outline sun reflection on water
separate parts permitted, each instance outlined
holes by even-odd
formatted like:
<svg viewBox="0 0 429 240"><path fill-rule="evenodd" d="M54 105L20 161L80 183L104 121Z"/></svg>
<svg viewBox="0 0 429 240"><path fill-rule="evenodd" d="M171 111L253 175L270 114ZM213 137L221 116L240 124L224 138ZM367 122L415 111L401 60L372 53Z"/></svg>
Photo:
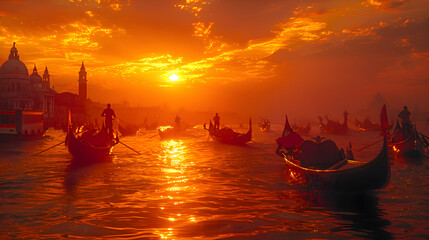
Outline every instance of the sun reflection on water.
<svg viewBox="0 0 429 240"><path fill-rule="evenodd" d="M161 146L161 150L158 155L159 163L163 174L162 178L163 186L160 192L160 198L163 199L160 208L163 212L163 217L167 222L168 230L158 230L157 233L162 239L174 239L174 227L177 227L180 223L187 222L196 222L195 217L194 216L182 211L187 211L180 207L186 202L189 202L189 192L194 190L196 188L189 185L190 180L195 179L194 176L193 168L195 164L189 158L189 148L185 142L181 140L160 141Z"/></svg>
<svg viewBox="0 0 429 240"><path fill-rule="evenodd" d="M158 126L158 129L161 131L165 131L165 130L173 128L173 126L168 126L170 125L166 126Z"/></svg>

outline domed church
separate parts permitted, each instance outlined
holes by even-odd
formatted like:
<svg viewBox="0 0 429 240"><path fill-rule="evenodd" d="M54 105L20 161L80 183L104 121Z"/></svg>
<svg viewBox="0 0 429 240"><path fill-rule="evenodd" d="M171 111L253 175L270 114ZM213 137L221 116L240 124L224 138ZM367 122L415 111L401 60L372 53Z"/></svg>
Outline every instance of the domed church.
<svg viewBox="0 0 429 240"><path fill-rule="evenodd" d="M42 77L38 72L35 64L31 75L29 75L27 67L19 58L18 51L14 42L8 58L0 67L0 109L13 109L39 111L43 111L45 124L49 125L49 123L53 121L54 113L54 97L56 92L50 87L50 75L46 66Z"/></svg>

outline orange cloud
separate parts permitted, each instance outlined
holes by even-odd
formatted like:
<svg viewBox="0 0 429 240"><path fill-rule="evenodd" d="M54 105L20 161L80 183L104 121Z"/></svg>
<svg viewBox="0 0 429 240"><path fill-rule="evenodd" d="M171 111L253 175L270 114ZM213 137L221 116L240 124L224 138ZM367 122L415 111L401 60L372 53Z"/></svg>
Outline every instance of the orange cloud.
<svg viewBox="0 0 429 240"><path fill-rule="evenodd" d="M385 9L383 10L390 9L399 8L404 6L404 4L409 0L365 0L361 3L364 5L369 7L373 7L377 9Z"/></svg>
<svg viewBox="0 0 429 240"><path fill-rule="evenodd" d="M401 67L404 74L396 74L405 78L408 74L424 80L427 48L427 5L409 1L368 0L364 1L312 1L304 3L292 1L238 1L180 0L173 2L167 0L151 1L113 0L49 0L44 1L4 1L0 11L0 60L6 60L12 42L16 42L22 59L29 67L34 63L48 66L52 75L52 82L61 86L76 84L76 73L81 61L85 61L91 82L107 88L140 86L155 89L162 87L183 87L199 89L217 84L227 87L231 84L273 81L277 83L284 79L291 82L290 76L299 76L297 82L307 79L298 67L288 68L298 62L312 62L322 77L323 67L328 69L326 58L335 65L342 61L366 68L363 75L365 84L373 84L378 81L386 81ZM336 84L348 74L360 75L358 68L353 72L323 76ZM178 74L182 81L171 83L167 77L173 73ZM369 58L376 59L371 65L367 64Z"/></svg>
<svg viewBox="0 0 429 240"><path fill-rule="evenodd" d="M121 11L124 6L128 6L131 4L131 0L68 0L70 4L71 3L79 6L89 6L93 4L97 4L103 6L107 6L113 10L116 11Z"/></svg>

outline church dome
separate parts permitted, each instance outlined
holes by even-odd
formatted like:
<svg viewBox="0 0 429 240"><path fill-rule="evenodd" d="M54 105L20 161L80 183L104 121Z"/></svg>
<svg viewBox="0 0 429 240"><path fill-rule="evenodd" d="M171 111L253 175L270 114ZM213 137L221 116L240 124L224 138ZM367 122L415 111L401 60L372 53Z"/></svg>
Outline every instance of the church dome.
<svg viewBox="0 0 429 240"><path fill-rule="evenodd" d="M25 74L27 77L28 75L28 70L25 64L19 60L17 59L10 59L5 62L4 62L0 68L0 74Z"/></svg>
<svg viewBox="0 0 429 240"><path fill-rule="evenodd" d="M42 78L38 73L36 66L34 66L33 72L30 76L30 80L41 82L42 82Z"/></svg>
<svg viewBox="0 0 429 240"><path fill-rule="evenodd" d="M28 76L28 70L26 66L23 62L19 60L19 56L14 42L13 46L10 51L9 59L5 62L4 62L0 68L0 74L22 74Z"/></svg>

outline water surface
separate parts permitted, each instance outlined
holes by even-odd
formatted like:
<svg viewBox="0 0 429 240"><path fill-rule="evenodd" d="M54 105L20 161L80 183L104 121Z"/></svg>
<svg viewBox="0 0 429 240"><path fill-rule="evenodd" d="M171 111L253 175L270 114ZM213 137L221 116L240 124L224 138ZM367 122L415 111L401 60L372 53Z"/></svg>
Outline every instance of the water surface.
<svg viewBox="0 0 429 240"><path fill-rule="evenodd" d="M207 133L201 126L187 131L184 137L178 140L160 141L156 131L148 131L136 136L121 138L123 142L143 154L139 155L121 145L115 146L112 162L79 167L74 166L65 146L61 145L36 156L31 155L65 140L65 135L62 131L49 130L46 137L38 141L0 144L0 228L2 239L193 239L306 239L310 238L327 239L395 239L429 239L429 184L427 159L413 162L394 160L392 167L392 179L390 185L382 190L356 194L344 194L310 190L304 187L289 184L283 160L274 154L276 137L280 136L282 126L274 124L272 132L254 131L254 141L245 146L231 146L209 140ZM381 139L377 133L353 132L347 136L328 136L343 148L351 139L357 160L367 161L375 157L381 147L381 143L360 152L356 150ZM423 125L419 127L427 134L428 125ZM313 127L312 135L319 134L317 128Z"/></svg>

